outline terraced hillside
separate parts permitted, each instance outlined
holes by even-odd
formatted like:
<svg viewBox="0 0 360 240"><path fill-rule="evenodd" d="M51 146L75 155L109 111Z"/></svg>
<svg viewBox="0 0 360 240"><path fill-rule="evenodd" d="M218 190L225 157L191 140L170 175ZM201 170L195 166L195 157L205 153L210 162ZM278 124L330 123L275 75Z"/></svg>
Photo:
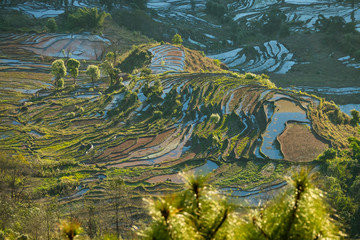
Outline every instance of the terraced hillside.
<svg viewBox="0 0 360 240"><path fill-rule="evenodd" d="M29 159L47 168L58 166L61 170L53 177L40 177L42 183L37 183L37 188L40 193L51 193L55 184L60 184L70 180L75 188L62 197L62 201L75 200L85 195L91 198L97 198L105 194L104 178L108 177L121 176L141 194L149 194L175 190L181 182L178 172L191 171L206 173L214 171L211 178L214 183L228 191L228 187L243 189L260 193L250 188L258 186L268 191L285 186L280 182L281 176L299 164L317 165L313 160L329 146L346 146L346 137L357 133L356 129L346 124L335 124L328 120L324 123L319 117L327 118L326 108L330 107L322 99L299 92L279 89L274 86L266 75L256 75L249 73L243 75L230 72L162 74L139 78L135 76L121 83L117 91L109 91L104 83L98 84L93 92L83 75L79 78L79 86L70 86L60 90L49 88L50 76L43 73L33 73L31 79L27 78L28 84L24 85L24 78L22 72L11 72L4 68L1 74L4 79L2 83L1 124L0 150L20 152ZM239 193L240 196L248 197L254 194ZM42 86L46 88L38 90Z"/></svg>

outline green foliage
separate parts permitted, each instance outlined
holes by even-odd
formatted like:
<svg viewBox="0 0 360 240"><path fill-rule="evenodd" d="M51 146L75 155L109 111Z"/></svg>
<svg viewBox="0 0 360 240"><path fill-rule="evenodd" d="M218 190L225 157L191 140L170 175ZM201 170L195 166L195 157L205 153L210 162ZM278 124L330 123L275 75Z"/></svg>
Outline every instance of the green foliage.
<svg viewBox="0 0 360 240"><path fill-rule="evenodd" d="M160 98L163 92L163 87L161 81L157 78L152 82L151 82L148 80L145 84L142 90L143 94L147 97L148 101L153 102L160 100ZM151 85L153 86L150 86Z"/></svg>
<svg viewBox="0 0 360 240"><path fill-rule="evenodd" d="M95 88L95 81L99 79L100 77L100 70L98 66L94 65L89 65L87 68L86 73L91 79L93 84L93 88Z"/></svg>
<svg viewBox="0 0 360 240"><path fill-rule="evenodd" d="M224 1L216 0L208 0L206 3L206 7L205 12L209 14L218 17L223 17L228 10L227 7L226 3L222 2Z"/></svg>
<svg viewBox="0 0 360 240"><path fill-rule="evenodd" d="M72 240L84 230L81 227L79 222L73 219L68 219L70 220L62 220L60 223L60 230L63 236L70 240Z"/></svg>
<svg viewBox="0 0 360 240"><path fill-rule="evenodd" d="M351 33L355 31L355 25L352 23L346 23L346 22L343 17L337 16L331 16L328 18L325 17L321 14L320 14L314 25L316 29L320 30L320 31L332 34L347 33Z"/></svg>
<svg viewBox="0 0 360 240"><path fill-rule="evenodd" d="M172 39L171 42L174 44L181 45L183 41L181 35L179 34L175 34Z"/></svg>
<svg viewBox="0 0 360 240"><path fill-rule="evenodd" d="M211 114L210 118L210 122L217 123L220 121L220 117L219 114L215 113L214 113L212 114Z"/></svg>
<svg viewBox="0 0 360 240"><path fill-rule="evenodd" d="M66 65L69 70L70 74L74 79L74 84L76 84L76 77L78 76L79 72L80 62L78 60L71 58L67 61Z"/></svg>
<svg viewBox="0 0 360 240"><path fill-rule="evenodd" d="M360 122L360 112L354 109L352 110L351 111L352 118L351 120L351 124L355 126L357 126Z"/></svg>
<svg viewBox="0 0 360 240"><path fill-rule="evenodd" d="M271 36L275 34L278 34L282 36L286 36L290 33L289 32L288 26L286 22L286 16L280 9L276 7L272 7L271 9L264 14L260 20L260 28L262 32L266 35Z"/></svg>
<svg viewBox="0 0 360 240"><path fill-rule="evenodd" d="M349 138L350 147L352 150L352 157L357 160L358 160L359 164L360 162L360 140L356 138L352 137Z"/></svg>
<svg viewBox="0 0 360 240"><path fill-rule="evenodd" d="M336 158L337 154L337 150L333 149L334 148L330 148L326 150L324 150L326 151L322 154L318 156L318 158L320 161L324 161L329 160Z"/></svg>
<svg viewBox="0 0 360 240"><path fill-rule="evenodd" d="M7 14L0 14L0 30L5 31L13 31L17 30L28 31L32 28L37 24L37 20L31 17L25 13L21 11L17 11L13 10L14 11L11 11Z"/></svg>
<svg viewBox="0 0 360 240"><path fill-rule="evenodd" d="M351 226L352 234L359 234L358 226L360 220L359 215L360 198L358 196L359 188L359 170L360 148L359 146L360 142L357 138L351 137L349 139L351 151L350 153L331 150L331 156L328 156L325 165L324 175L325 175L324 187L328 192L329 200L331 204L337 211L344 223ZM322 156L329 155L324 153ZM330 152L328 149L326 152Z"/></svg>
<svg viewBox="0 0 360 240"><path fill-rule="evenodd" d="M46 26L49 32L56 32L58 27L56 22L54 18L49 18L46 23Z"/></svg>
<svg viewBox="0 0 360 240"><path fill-rule="evenodd" d="M135 31L133 37L135 37L139 32L158 41L164 40L168 41L171 39L164 39L163 34L167 29L164 24L154 21L148 13L143 10L138 9L130 11L127 9L120 9L122 10L117 10L112 13L113 19L120 25L131 31ZM156 29L156 31L153 30Z"/></svg>
<svg viewBox="0 0 360 240"><path fill-rule="evenodd" d="M144 48L137 46L138 47L133 47L133 49L129 52L127 57L121 62L119 66L122 72L132 73L135 69L141 69L147 66L151 63L152 54L145 48Z"/></svg>
<svg viewBox="0 0 360 240"><path fill-rule="evenodd" d="M221 64L221 61L217 59L214 59L213 61L215 65L217 65L219 68Z"/></svg>
<svg viewBox="0 0 360 240"><path fill-rule="evenodd" d="M324 201L322 192L313 186L307 172L303 170L299 173L295 173L292 178L288 179L291 188L277 199L269 203L263 208L248 214L248 218L242 219L236 214L228 204L226 199L206 183L206 177L200 176L185 176L185 190L177 195L161 198L157 200L148 200L150 213L153 220L150 226L140 233L146 239L318 239L341 239L343 234L335 220L331 217L329 208Z"/></svg>
<svg viewBox="0 0 360 240"><path fill-rule="evenodd" d="M331 122L335 124L348 124L350 121L350 117L342 112L338 106L332 102L325 102L323 105L323 112L327 114Z"/></svg>
<svg viewBox="0 0 360 240"><path fill-rule="evenodd" d="M67 15L67 16L65 20L65 28L69 30L91 29L95 28L98 29L102 27L105 19L110 16L112 16L110 14L103 11L99 13L98 9L96 8L88 8L84 7L86 8L78 8L73 12Z"/></svg>
<svg viewBox="0 0 360 240"><path fill-rule="evenodd" d="M140 77L144 77L149 76L152 72L153 71L149 68L146 68L142 69L142 70L140 74Z"/></svg>
<svg viewBox="0 0 360 240"><path fill-rule="evenodd" d="M54 75L55 79L55 87L59 87L59 88L63 87L64 82L63 82L62 78L66 76L67 70L65 66L64 62L62 59L58 59L53 62L51 68L51 74Z"/></svg>
<svg viewBox="0 0 360 240"><path fill-rule="evenodd" d="M105 61L101 64L101 68L103 72L109 76L110 80L110 87L112 87L118 80L118 76L121 72L121 70L117 68L115 68L115 66L117 58L116 54L113 52L108 52L106 56L106 57Z"/></svg>

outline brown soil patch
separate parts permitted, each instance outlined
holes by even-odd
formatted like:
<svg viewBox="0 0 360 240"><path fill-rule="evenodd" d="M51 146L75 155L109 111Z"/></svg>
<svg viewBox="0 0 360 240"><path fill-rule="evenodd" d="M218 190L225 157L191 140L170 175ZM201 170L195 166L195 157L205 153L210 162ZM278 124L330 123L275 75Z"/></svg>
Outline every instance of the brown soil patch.
<svg viewBox="0 0 360 240"><path fill-rule="evenodd" d="M125 150L123 153L126 154L133 150L143 146L149 143L153 140L153 137L141 137L143 138L139 138L135 145L134 145L131 147Z"/></svg>
<svg viewBox="0 0 360 240"><path fill-rule="evenodd" d="M146 147L153 147L163 142L164 141L170 136L178 129L175 128L173 128L169 130L161 133L156 136L153 141L145 146Z"/></svg>
<svg viewBox="0 0 360 240"><path fill-rule="evenodd" d="M117 146L109 148L108 148L97 158L99 159L103 158L111 154L118 153L119 153L132 146L136 144L136 139L131 139L124 142Z"/></svg>
<svg viewBox="0 0 360 240"><path fill-rule="evenodd" d="M132 167L137 166L152 165L148 163L150 162L148 161L128 161L130 162L125 162L117 164L105 166L108 168L114 167L117 168Z"/></svg>
<svg viewBox="0 0 360 240"><path fill-rule="evenodd" d="M184 54L180 51L167 51L166 54L168 56L177 56L182 57L183 55Z"/></svg>
<svg viewBox="0 0 360 240"><path fill-rule="evenodd" d="M210 71L210 72L217 71L221 71L221 68L215 64L213 60L207 57L203 57L198 51L192 50L182 47L185 53L185 69L183 70L190 72L201 72L201 70Z"/></svg>
<svg viewBox="0 0 360 240"><path fill-rule="evenodd" d="M314 160L318 155L324 152L329 146L326 142L322 140L318 137L311 131L307 125L301 124L287 124L285 131L277 138L280 144L283 155L285 160L297 162L306 162Z"/></svg>
<svg viewBox="0 0 360 240"><path fill-rule="evenodd" d="M281 100L276 101L275 106L276 104L276 111L279 112L299 112L305 114L306 114L304 110L299 106L294 103L294 102L286 100L281 99Z"/></svg>
<svg viewBox="0 0 360 240"><path fill-rule="evenodd" d="M184 162L195 158L196 154L194 153L188 153L187 155L179 159L174 161L168 162L161 164L161 167L174 166Z"/></svg>

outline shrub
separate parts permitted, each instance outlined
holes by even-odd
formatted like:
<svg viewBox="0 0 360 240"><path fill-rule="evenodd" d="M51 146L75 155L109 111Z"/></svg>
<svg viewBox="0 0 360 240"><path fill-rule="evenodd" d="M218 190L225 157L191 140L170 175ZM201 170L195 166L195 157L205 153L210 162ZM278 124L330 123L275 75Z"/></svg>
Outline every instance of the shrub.
<svg viewBox="0 0 360 240"><path fill-rule="evenodd" d="M206 2L206 7L205 11L209 14L218 17L223 17L227 11L227 6L223 1L217 0L210 0Z"/></svg>
<svg viewBox="0 0 360 240"><path fill-rule="evenodd" d="M57 24L54 18L49 18L46 23L46 26L49 32L56 32L58 27L57 28Z"/></svg>
<svg viewBox="0 0 360 240"><path fill-rule="evenodd" d="M262 32L267 35L270 36L274 34L279 33L281 36L285 36L289 34L289 28L285 25L287 25L286 20L286 16L282 11L277 8L273 7L271 10L264 14L260 20L260 27Z"/></svg>
<svg viewBox="0 0 360 240"><path fill-rule="evenodd" d="M65 22L65 28L69 30L89 29L96 28L101 28L103 25L104 21L107 17L111 16L110 14L103 11L99 13L97 8L88 8L84 7L86 8L80 8L76 9L73 13L68 14L66 19Z"/></svg>
<svg viewBox="0 0 360 240"><path fill-rule="evenodd" d="M142 70L140 74L141 77L148 76L152 73L152 70L150 68L146 68Z"/></svg>
<svg viewBox="0 0 360 240"><path fill-rule="evenodd" d="M55 87L63 87L64 83L63 79L62 79L65 75L66 77L67 70L65 66L64 62L62 59L58 59L53 62L51 68L51 74L55 76Z"/></svg>
<svg viewBox="0 0 360 240"><path fill-rule="evenodd" d="M328 18L325 17L321 14L320 14L314 25L316 29L320 30L320 31L328 33L337 34L341 32L344 33L350 33L355 31L355 25L351 23L346 23L346 22L343 17L337 16L331 16Z"/></svg>
<svg viewBox="0 0 360 240"><path fill-rule="evenodd" d="M218 123L220 121L220 117L219 114L215 113L211 114L210 118L210 122L214 123Z"/></svg>
<svg viewBox="0 0 360 240"><path fill-rule="evenodd" d="M215 65L217 65L219 68L221 64L221 61L217 59L214 59L213 61Z"/></svg>
<svg viewBox="0 0 360 240"><path fill-rule="evenodd" d="M354 109L352 110L351 111L352 118L351 120L351 124L355 126L357 126L360 122L360 112Z"/></svg>
<svg viewBox="0 0 360 240"><path fill-rule="evenodd" d="M245 79L255 79L256 75L252 73L245 73Z"/></svg>
<svg viewBox="0 0 360 240"><path fill-rule="evenodd" d="M98 66L94 65L89 65L87 68L86 73L91 79L92 80L93 88L95 88L95 81L99 79L100 77L100 70Z"/></svg>
<svg viewBox="0 0 360 240"><path fill-rule="evenodd" d="M154 111L153 113L153 117L154 119L158 119L162 118L163 114L161 111Z"/></svg>
<svg viewBox="0 0 360 240"><path fill-rule="evenodd" d="M119 66L122 72L131 73L136 69L140 69L150 64L151 63L152 55L151 53L146 50L148 49L143 49L139 47L134 47L130 52L126 58L126 59L121 62Z"/></svg>
<svg viewBox="0 0 360 240"><path fill-rule="evenodd" d="M318 160L323 161L325 161L329 159L333 159L336 158L337 154L337 151L335 149L331 148L328 149L323 152L325 153L322 153L322 154L318 156Z"/></svg>
<svg viewBox="0 0 360 240"><path fill-rule="evenodd" d="M171 41L174 45L175 44L181 45L183 41L181 35L177 34L175 34L172 39Z"/></svg>

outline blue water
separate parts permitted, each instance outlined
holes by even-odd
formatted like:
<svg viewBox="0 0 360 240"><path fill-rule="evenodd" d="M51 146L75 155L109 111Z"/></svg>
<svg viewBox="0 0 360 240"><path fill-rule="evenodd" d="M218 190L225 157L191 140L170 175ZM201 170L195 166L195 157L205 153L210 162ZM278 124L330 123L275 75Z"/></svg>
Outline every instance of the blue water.
<svg viewBox="0 0 360 240"><path fill-rule="evenodd" d="M211 172L219 167L215 162L208 160L207 161L204 165L194 168L193 170L195 174L201 174L205 175Z"/></svg>
<svg viewBox="0 0 360 240"><path fill-rule="evenodd" d="M283 156L278 146L276 146L276 140L277 136L281 134L284 130L286 126L286 122L290 121L294 121L306 123L311 123L306 117L306 113L296 112L275 112L270 123L267 128L265 134L263 134L263 143L261 147L261 152L267 156L272 159L283 159Z"/></svg>

